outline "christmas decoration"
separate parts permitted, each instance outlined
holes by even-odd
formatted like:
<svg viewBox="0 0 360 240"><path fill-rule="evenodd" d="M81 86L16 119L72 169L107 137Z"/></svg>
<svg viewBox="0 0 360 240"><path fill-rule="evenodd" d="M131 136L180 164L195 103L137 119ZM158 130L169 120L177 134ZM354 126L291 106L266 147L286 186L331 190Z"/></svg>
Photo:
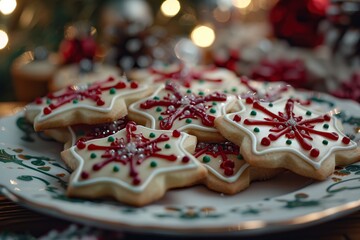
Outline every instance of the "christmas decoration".
<svg viewBox="0 0 360 240"><path fill-rule="evenodd" d="M319 30L319 25L321 21L325 19L327 6L328 6L328 0L313 0L295 1L281 0L270 10L270 22L273 28L273 34L278 38L286 40L291 45L303 47L315 47L319 45L323 42L323 36Z"/></svg>
<svg viewBox="0 0 360 240"><path fill-rule="evenodd" d="M333 95L340 98L344 98L351 99L360 103L360 72L356 72L358 73L354 73L349 80L341 83L340 88L332 92Z"/></svg>

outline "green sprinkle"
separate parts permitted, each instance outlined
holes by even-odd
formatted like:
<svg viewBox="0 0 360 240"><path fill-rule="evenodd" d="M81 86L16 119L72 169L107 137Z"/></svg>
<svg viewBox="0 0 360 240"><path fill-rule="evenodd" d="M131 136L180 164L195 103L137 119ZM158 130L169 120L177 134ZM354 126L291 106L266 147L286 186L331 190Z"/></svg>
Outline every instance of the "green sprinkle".
<svg viewBox="0 0 360 240"><path fill-rule="evenodd" d="M161 107L157 107L156 110L157 112L161 112L162 110L162 108Z"/></svg>
<svg viewBox="0 0 360 240"><path fill-rule="evenodd" d="M158 100L161 99L157 96L154 96L153 98L154 100Z"/></svg>
<svg viewBox="0 0 360 240"><path fill-rule="evenodd" d="M163 120L163 118L164 117L160 116L159 115L158 120L162 121L160 120Z"/></svg>
<svg viewBox="0 0 360 240"><path fill-rule="evenodd" d="M115 165L113 168L113 172L119 172L120 169L119 166Z"/></svg>
<svg viewBox="0 0 360 240"><path fill-rule="evenodd" d="M115 88L111 88L109 91L110 94L115 94L116 93L116 89Z"/></svg>
<svg viewBox="0 0 360 240"><path fill-rule="evenodd" d="M261 131L260 130L258 127L255 127L253 131L257 133Z"/></svg>
<svg viewBox="0 0 360 240"><path fill-rule="evenodd" d="M273 107L273 103L269 103L268 105L269 107Z"/></svg>
<svg viewBox="0 0 360 240"><path fill-rule="evenodd" d="M323 140L322 142L324 145L328 145L328 141L327 140Z"/></svg>
<svg viewBox="0 0 360 240"><path fill-rule="evenodd" d="M228 91L226 90L223 91L224 93L228 93Z"/></svg>
<svg viewBox="0 0 360 240"><path fill-rule="evenodd" d="M114 137L110 137L112 136L108 137L108 142L114 142L115 138L114 140Z"/></svg>
<svg viewBox="0 0 360 240"><path fill-rule="evenodd" d="M90 158L93 159L97 157L98 156L94 153L91 153Z"/></svg>
<svg viewBox="0 0 360 240"><path fill-rule="evenodd" d="M238 160L243 160L244 159L242 155L240 153L237 157Z"/></svg>
<svg viewBox="0 0 360 240"><path fill-rule="evenodd" d="M192 121L192 120L188 118L188 120L187 118L185 122L187 123L191 123Z"/></svg>
<svg viewBox="0 0 360 240"><path fill-rule="evenodd" d="M211 158L208 156L204 156L202 160L203 160L204 163L206 163L210 162Z"/></svg>
<svg viewBox="0 0 360 240"><path fill-rule="evenodd" d="M198 95L203 96L204 94L204 92L200 91L198 94Z"/></svg>
<svg viewBox="0 0 360 240"><path fill-rule="evenodd" d="M78 103L78 99L74 99L73 102L73 104L77 104Z"/></svg>
<svg viewBox="0 0 360 240"><path fill-rule="evenodd" d="M232 90L232 92L237 92L237 88L235 87L233 87Z"/></svg>
<svg viewBox="0 0 360 240"><path fill-rule="evenodd" d="M287 141L286 139L286 144L289 145L293 144L292 143L292 141L288 139Z"/></svg>
<svg viewBox="0 0 360 240"><path fill-rule="evenodd" d="M213 108L211 108L210 111L210 113L214 113L212 114L216 113L216 110Z"/></svg>
<svg viewBox="0 0 360 240"><path fill-rule="evenodd" d="M212 102L212 105L215 106L217 105L217 102Z"/></svg>
<svg viewBox="0 0 360 240"><path fill-rule="evenodd" d="M49 100L48 98L46 101L47 104L50 104L51 102L50 98Z"/></svg>
<svg viewBox="0 0 360 240"><path fill-rule="evenodd" d="M310 111L306 111L306 115L311 116L312 112Z"/></svg>
<svg viewBox="0 0 360 240"><path fill-rule="evenodd" d="M156 136L155 133L150 133L149 136L150 138L154 138Z"/></svg>
<svg viewBox="0 0 360 240"><path fill-rule="evenodd" d="M323 128L328 129L329 127L329 125L328 124L324 124L323 127Z"/></svg>
<svg viewBox="0 0 360 240"><path fill-rule="evenodd" d="M249 115L256 116L257 112L253 110L249 113L251 114Z"/></svg>
<svg viewBox="0 0 360 240"><path fill-rule="evenodd" d="M171 147L171 145L169 144L165 144L165 148L168 149L172 148Z"/></svg>
<svg viewBox="0 0 360 240"><path fill-rule="evenodd" d="M200 85L201 84L205 83L205 80L201 79L202 80L199 80Z"/></svg>
<svg viewBox="0 0 360 240"><path fill-rule="evenodd" d="M150 166L150 167L154 168L157 167L157 162L153 161L151 161Z"/></svg>
<svg viewBox="0 0 360 240"><path fill-rule="evenodd" d="M186 92L186 93L190 94L192 92L189 88Z"/></svg>

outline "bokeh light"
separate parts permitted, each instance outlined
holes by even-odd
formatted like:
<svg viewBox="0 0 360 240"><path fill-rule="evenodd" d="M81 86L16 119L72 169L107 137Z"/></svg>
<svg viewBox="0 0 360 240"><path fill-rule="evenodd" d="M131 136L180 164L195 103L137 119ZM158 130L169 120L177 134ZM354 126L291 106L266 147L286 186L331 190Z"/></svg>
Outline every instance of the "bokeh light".
<svg viewBox="0 0 360 240"><path fill-rule="evenodd" d="M200 47L207 47L211 46L215 39L215 33L213 29L207 26L201 25L196 27L195 27L193 31L191 33L191 38L194 43L195 44Z"/></svg>
<svg viewBox="0 0 360 240"><path fill-rule="evenodd" d="M0 30L0 49L2 49L6 47L8 43L8 36L6 32L2 30Z"/></svg>
<svg viewBox="0 0 360 240"><path fill-rule="evenodd" d="M0 0L0 12L5 15L8 15L12 13L15 9L17 5L17 4L16 0Z"/></svg>
<svg viewBox="0 0 360 240"><path fill-rule="evenodd" d="M180 2L177 0L166 0L162 3L161 8L161 10L164 15L169 17L173 17L174 16L180 11L181 7Z"/></svg>
<svg viewBox="0 0 360 240"><path fill-rule="evenodd" d="M233 5L238 8L245 8L249 6L251 2L251 0L232 0Z"/></svg>

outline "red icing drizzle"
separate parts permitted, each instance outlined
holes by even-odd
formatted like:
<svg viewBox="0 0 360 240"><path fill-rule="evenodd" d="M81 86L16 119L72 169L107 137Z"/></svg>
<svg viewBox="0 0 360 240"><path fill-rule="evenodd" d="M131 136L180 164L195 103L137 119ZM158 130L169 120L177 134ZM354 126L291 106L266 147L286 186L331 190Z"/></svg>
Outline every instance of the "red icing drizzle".
<svg viewBox="0 0 360 240"><path fill-rule="evenodd" d="M129 122L126 126L126 139L122 138L117 138L112 142L108 145L104 146L93 144L88 144L87 150L92 151L105 151L101 156L103 161L93 165L93 170L98 171L107 165L113 162L119 163L125 165L129 165L129 175L133 180L133 184L136 185L140 184L141 180L139 177L139 173L136 168L137 165L141 165L145 160L152 157L160 158L172 162L177 160L177 156L173 154L169 155L161 154L162 149L158 147L158 143L162 142L166 142L170 140L170 136L163 134L152 140L144 137L142 133L134 133L136 130L136 126L134 122Z"/></svg>
<svg viewBox="0 0 360 240"><path fill-rule="evenodd" d="M194 155L197 158L201 156L206 154L211 156L215 158L219 156L221 157L221 161L220 168L223 169L225 175L228 176L232 176L234 173L234 169L235 165L234 161L228 158L228 155L232 154L233 155L239 155L239 147L236 145L230 142L216 143L209 143L201 142L197 144Z"/></svg>
<svg viewBox="0 0 360 240"><path fill-rule="evenodd" d="M319 117L303 120L303 116L295 116L293 111L294 107L294 100L288 99L285 108L285 112L274 113L267 109L258 102L253 102L253 109L257 109L265 114L270 117L263 118L265 120L245 119L243 123L247 125L266 126L272 126L272 128L268 131L272 132L266 137L261 140L261 144L265 146L270 146L271 142L276 140L284 135L289 139L296 139L299 143L302 148L308 151L312 150L310 156L317 157L320 153L318 149L313 149L313 146L305 139L312 140L311 134L315 134L334 141L338 140L339 137L337 133L333 132L327 132L316 130L314 128L316 124L325 122L330 121L331 118L327 115L317 116Z"/></svg>
<svg viewBox="0 0 360 240"><path fill-rule="evenodd" d="M202 124L205 126L212 127L214 126L215 117L206 113L207 110L213 106L206 103L219 102L225 102L227 98L226 94L215 92L205 96L191 94L183 95L179 90L179 85L172 82L167 82L165 86L165 90L169 92L164 98L159 100L151 99L153 100L148 100L140 104L140 108L145 109L149 109L155 107L167 107L164 111L161 112L161 115L166 116L159 122L160 129L168 130L172 128L173 124L177 119L181 120L190 118L193 119L200 119Z"/></svg>
<svg viewBox="0 0 360 240"><path fill-rule="evenodd" d="M215 71L218 69L215 67L209 68L202 71L194 71L194 69L186 69L185 65L184 64L180 64L178 69L175 70L171 72L166 72L153 68L149 69L152 74L161 75L155 79L154 82L161 82L169 80L175 80L182 83L185 87L190 87L192 81L197 81L201 80L210 82L221 83L223 79L215 79L203 78L204 74L210 72Z"/></svg>
<svg viewBox="0 0 360 240"><path fill-rule="evenodd" d="M47 94L47 98L53 101L56 100L56 101L51 103L48 107L45 107L43 111L45 115L50 114L53 110L73 101L76 100L80 101L85 99L89 99L96 103L99 107L105 104L104 100L101 97L102 93L111 89L112 88L117 89L121 89L126 88L126 84L124 82L120 81L109 86L102 86L110 82L114 82L111 77L104 81L94 83L85 89L78 89L73 86L69 86L64 93L59 94L53 93Z"/></svg>

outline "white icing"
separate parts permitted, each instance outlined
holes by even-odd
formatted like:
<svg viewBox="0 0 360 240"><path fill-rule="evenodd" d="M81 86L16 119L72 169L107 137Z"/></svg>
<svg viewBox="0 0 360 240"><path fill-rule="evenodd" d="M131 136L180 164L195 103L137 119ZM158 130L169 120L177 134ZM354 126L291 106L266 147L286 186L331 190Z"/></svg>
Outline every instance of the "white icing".
<svg viewBox="0 0 360 240"><path fill-rule="evenodd" d="M71 102L67 103L55 109L49 114L45 115L42 110L49 105L46 102L46 97L42 98L43 103L41 104L31 103L26 106L26 111L32 111L39 112L35 118L34 122L41 122L65 112L81 108L101 112L109 112L113 109L115 101L119 98L123 98L125 99L130 96L133 96L137 94L147 90L147 85L140 85L135 89L130 88L130 83L127 83L125 79L121 78L113 81L105 82L105 80L101 86L112 86L118 82L125 82L127 87L122 89L116 89L116 94L110 94L109 90L102 91L101 97L105 104L101 106L97 106L95 102L88 99L80 100L76 105ZM63 89L54 93L55 96L58 96L66 92L66 89ZM80 86L73 86L80 88L85 87L82 85Z"/></svg>
<svg viewBox="0 0 360 240"><path fill-rule="evenodd" d="M192 67L189 69L184 69L183 72L184 77L186 77L186 74L195 74L203 79L209 79L210 81L205 81L195 80L191 81L191 90L200 90L205 92L223 89L230 85L237 85L239 81L234 73L224 68L214 68L214 69L204 66L198 66L196 67ZM164 79L161 81L156 81L162 78L161 74L151 72L151 68L147 70L139 70L132 72L132 78L140 82L144 82L150 85L157 87L163 85L166 81L171 79ZM155 66L154 69L159 72L167 74L178 71L182 66L179 64L173 64L169 65ZM182 81L177 79L174 81L180 84ZM212 81L210 80L216 80L221 78L221 82Z"/></svg>
<svg viewBox="0 0 360 240"><path fill-rule="evenodd" d="M136 133L142 133L146 137L150 132L154 132L158 136L163 133L167 134L171 139L163 144L167 143L171 145L171 149L166 149L162 146L162 154L170 153L179 156L175 162L169 162L164 164L165 161L160 158L152 157L150 158L158 161L158 167L149 169L148 164L150 162L143 162L142 165L137 165L139 171L151 171L149 175L145 179L141 178L143 181L138 186L129 183L130 177L128 177L128 167L120 164L120 172L124 171L128 181L121 179L108 176L106 174L85 180L81 180L81 173L87 163L93 165L100 158L85 160L83 154L87 150L77 150L76 146L71 147L70 150L73 155L78 162L78 166L74 173L73 179L71 183L72 187L80 187L88 185L100 183L102 182L116 184L133 192L142 192L156 175L163 173L185 170L190 169L194 169L200 166L200 163L188 152L184 148L184 143L189 136L188 134L182 132L179 138L172 137L172 131L151 130L145 127L137 125ZM95 143L102 146L106 145L108 137L100 139L92 140L85 143L88 144ZM115 138L125 138L126 130L124 129L112 135ZM186 163L181 162L183 156L189 156L190 161ZM105 167L97 172L102 172L106 171ZM162 163L166 166L161 166Z"/></svg>
<svg viewBox="0 0 360 240"><path fill-rule="evenodd" d="M250 113L253 109L251 104L244 104L242 100L238 100L242 110L238 112L227 114L223 118L235 128L237 128L245 132L251 139L252 152L257 155L263 155L267 153L282 152L287 151L295 154L314 167L314 168L319 169L323 161L329 157L332 153L338 150L347 150L356 148L357 144L352 141L346 145L341 142L343 137L346 137L338 128L337 119L332 116L330 121L328 122L313 124L315 125L314 129L316 130L330 132L336 132L339 136L338 140L334 141L325 138L316 134L310 134L313 140L307 140L313 147L320 150L319 156L315 158L310 157L310 151L305 150L301 147L296 139L291 139L292 144L288 145L285 143L287 139L284 135L275 141L271 141L270 146L264 146L260 143L263 137L267 137L272 126L259 126L242 124L245 119L252 119L263 120L264 118L269 116L260 111L255 109L257 113L255 117L250 115ZM306 113L307 109L299 104L295 103L294 106L294 110L295 116L303 116L303 119L309 119L324 115L318 112L311 110L311 116L307 116ZM272 112L276 114L279 112L285 112L285 106L287 99L281 99L273 103L273 107L267 107L268 103L261 103L261 105L266 107ZM232 120L235 115L239 115L242 120L238 123ZM260 128L260 132L256 133L252 130L256 127ZM322 125L326 123L329 125L329 129L324 129ZM323 145L322 140L328 140L328 145Z"/></svg>
<svg viewBox="0 0 360 240"><path fill-rule="evenodd" d="M150 128L155 129L160 129L158 117L160 116L160 112L156 112L156 106L152 108L148 109L144 109L140 108L140 104L148 100L153 100L156 95L160 100L169 93L172 92L165 90L164 86L162 86L157 89L153 95L146 99L140 100L130 105L129 111L145 117L150 120ZM186 118L181 120L177 119L176 118L171 129L176 129L180 131L185 131L193 129L194 130L199 130L207 132L211 132L218 133L217 129L214 127L209 127L203 126L200 119L190 119L193 121L190 123L185 122ZM219 117L219 116L223 115L223 110L226 105L234 101L236 97L228 95L227 100L223 102L215 101L213 102L217 102L217 105L211 107L217 111L214 113L210 113L210 108L206 112L206 113L215 117ZM185 95L186 89L180 86L180 92ZM185 105L188 100L183 97L182 102L183 100ZM164 109L166 107L160 107Z"/></svg>

